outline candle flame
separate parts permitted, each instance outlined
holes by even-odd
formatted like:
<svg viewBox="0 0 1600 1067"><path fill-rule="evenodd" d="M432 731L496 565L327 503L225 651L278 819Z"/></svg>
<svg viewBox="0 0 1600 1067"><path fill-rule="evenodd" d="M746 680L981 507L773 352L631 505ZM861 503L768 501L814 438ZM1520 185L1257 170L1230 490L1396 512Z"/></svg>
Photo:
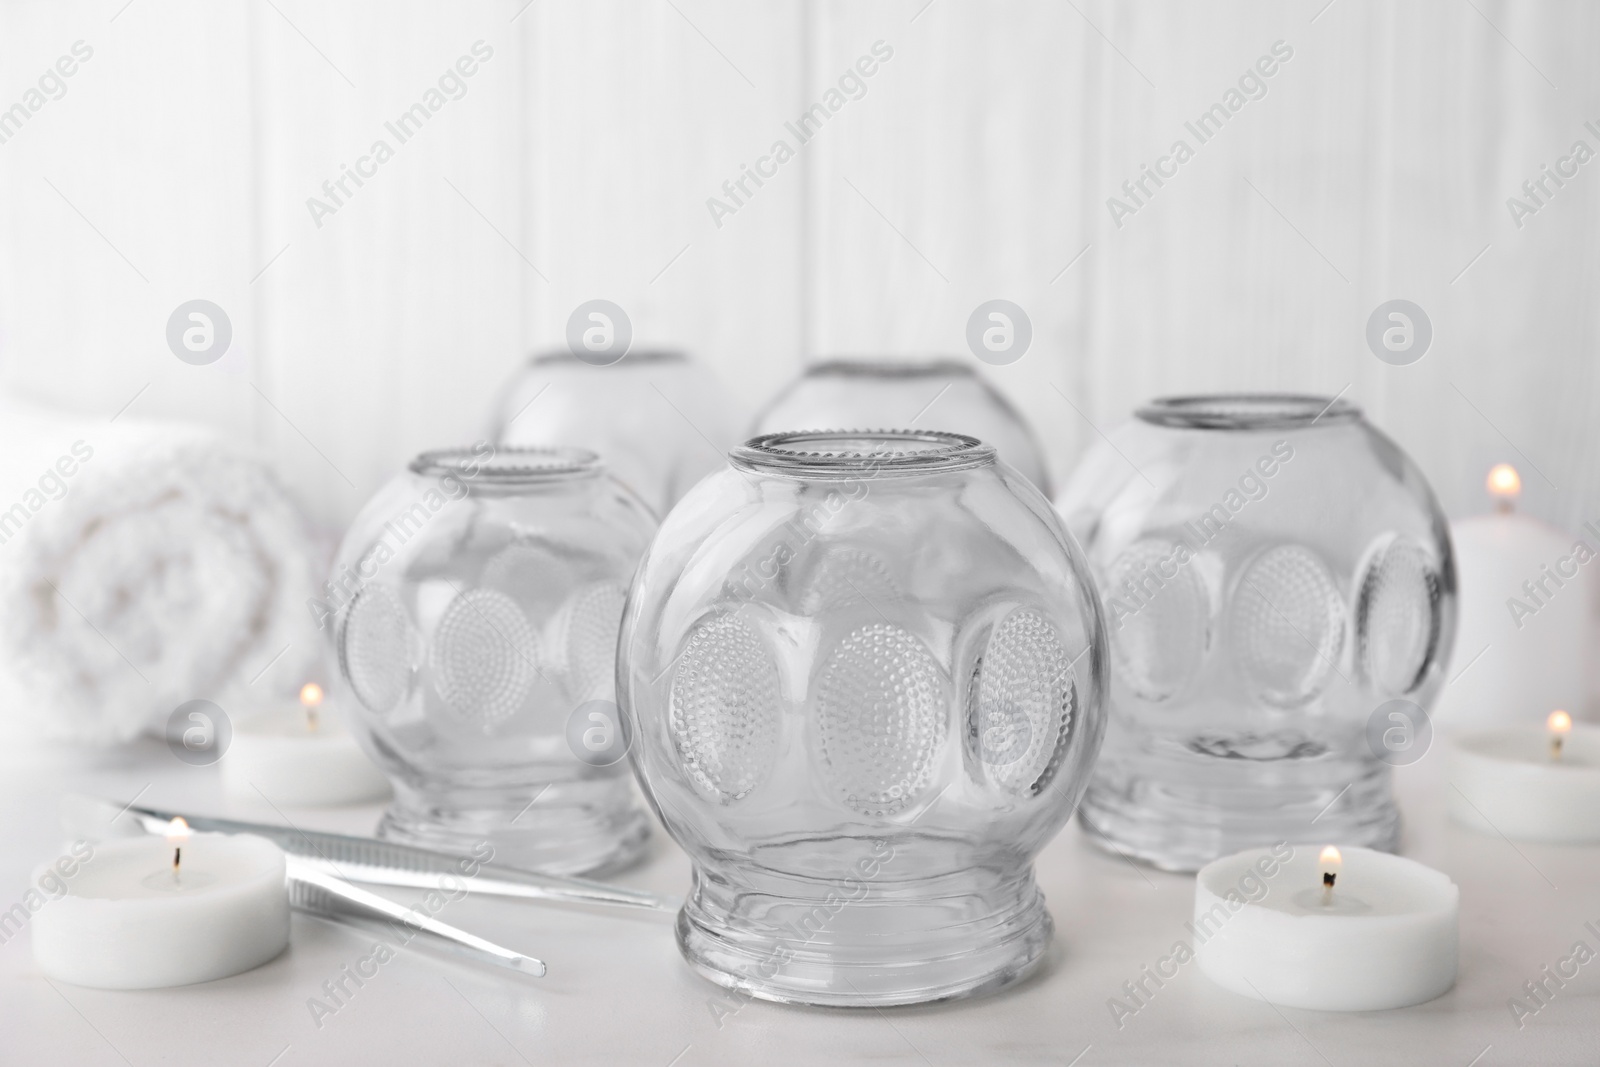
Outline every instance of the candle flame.
<svg viewBox="0 0 1600 1067"><path fill-rule="evenodd" d="M1559 761L1562 757L1565 737L1570 733L1573 724L1570 714L1563 710L1558 709L1551 712L1547 719L1547 727L1550 734L1550 758L1554 761Z"/></svg>
<svg viewBox="0 0 1600 1067"><path fill-rule="evenodd" d="M180 816L174 818L169 822L165 835L166 843L174 849L172 864L173 877L177 878L180 868L182 847L189 839L191 832L185 819Z"/></svg>
<svg viewBox="0 0 1600 1067"><path fill-rule="evenodd" d="M1487 478L1487 490L1498 501L1508 504L1520 495L1522 485L1520 475L1512 465L1505 463L1494 465L1489 472Z"/></svg>
<svg viewBox="0 0 1600 1067"><path fill-rule="evenodd" d="M301 688L299 696L300 702L308 709L313 709L317 707L323 702L324 694L322 687L314 682L308 682Z"/></svg>
<svg viewBox="0 0 1600 1067"><path fill-rule="evenodd" d="M1342 856L1338 847L1328 845L1323 847L1319 855L1319 859L1322 872L1323 902L1325 906L1331 903L1331 897L1342 863Z"/></svg>

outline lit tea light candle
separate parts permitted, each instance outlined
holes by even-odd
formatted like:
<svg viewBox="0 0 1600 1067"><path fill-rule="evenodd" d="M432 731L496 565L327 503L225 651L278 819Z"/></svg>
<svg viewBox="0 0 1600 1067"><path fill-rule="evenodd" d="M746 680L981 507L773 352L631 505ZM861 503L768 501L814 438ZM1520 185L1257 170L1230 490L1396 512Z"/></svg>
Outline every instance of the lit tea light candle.
<svg viewBox="0 0 1600 1067"><path fill-rule="evenodd" d="M211 981L251 969L279 955L288 944L289 920L285 854L272 842L248 835L192 834L182 819L175 819L165 838L144 837L102 842L70 877L63 877L64 893L38 910L31 924L34 959L47 976L73 984L110 989L146 989Z"/></svg>
<svg viewBox="0 0 1600 1067"><path fill-rule="evenodd" d="M261 803L263 795L274 804L301 807L330 807L380 801L389 797L389 783L335 716L324 710L325 693L314 681L302 687L298 704L274 706L244 717L234 724L232 741L221 760L224 786L230 796L245 802Z"/></svg>
<svg viewBox="0 0 1600 1067"><path fill-rule="evenodd" d="M1197 873L1194 933L1199 967L1214 982L1234 992L1282 1006L1335 1011L1361 1011L1403 1007L1433 999L1453 986L1457 971L1459 890L1447 875L1401 857L1357 847L1295 848L1285 861L1281 844L1276 850L1254 849L1216 860Z"/></svg>
<svg viewBox="0 0 1600 1067"><path fill-rule="evenodd" d="M1600 728L1574 724L1570 714L1559 709L1550 713L1543 729L1529 726L1507 726L1461 734L1448 739L1449 808L1456 821L1479 831L1529 841L1560 843L1600 842Z"/></svg>
<svg viewBox="0 0 1600 1067"><path fill-rule="evenodd" d="M1501 463L1490 469L1485 483L1494 511L1453 522L1451 528L1458 582L1459 616L1449 683L1441 693L1433 713L1443 729L1470 729L1514 722L1537 724L1551 707L1583 707L1587 691L1587 660L1595 639L1588 607L1594 560L1600 556L1600 528L1588 523L1577 537L1516 510L1523 480L1514 466Z"/></svg>

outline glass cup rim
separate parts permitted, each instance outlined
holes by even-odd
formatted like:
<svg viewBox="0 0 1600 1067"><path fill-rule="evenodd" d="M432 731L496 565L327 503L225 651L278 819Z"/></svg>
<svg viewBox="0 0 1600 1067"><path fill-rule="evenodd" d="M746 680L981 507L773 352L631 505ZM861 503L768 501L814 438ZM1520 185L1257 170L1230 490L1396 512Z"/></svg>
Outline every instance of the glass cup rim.
<svg viewBox="0 0 1600 1067"><path fill-rule="evenodd" d="M529 355L527 361L529 365L572 364L593 367L597 369L609 369L630 364L647 364L688 363L688 357L685 351L671 348L647 348L630 348L624 356L612 364L600 365L588 363L569 350L561 348L535 351Z"/></svg>
<svg viewBox="0 0 1600 1067"><path fill-rule="evenodd" d="M973 369L952 356L928 355L922 357L901 360L878 357L833 356L818 360L805 367L803 376L837 375L844 376L907 378L954 375L959 376L975 376Z"/></svg>
<svg viewBox="0 0 1600 1067"><path fill-rule="evenodd" d="M1310 427L1315 424L1327 424L1360 420L1364 416L1359 405L1337 396L1289 393L1240 393L1192 394L1156 398L1135 410L1135 417L1143 421L1168 428L1218 430L1254 430Z"/></svg>
<svg viewBox="0 0 1600 1067"><path fill-rule="evenodd" d="M826 430L781 431L753 437L730 452L730 460L738 467L767 474L820 477L848 477L921 474L968 469L995 464L996 449L974 437L946 431L895 429L838 429Z"/></svg>
<svg viewBox="0 0 1600 1067"><path fill-rule="evenodd" d="M584 449L554 446L509 446L497 445L489 455L483 455L471 447L452 447L425 451L417 455L408 466L414 474L435 477L453 475L464 480L499 485L537 483L593 477L604 471L604 463L596 453Z"/></svg>

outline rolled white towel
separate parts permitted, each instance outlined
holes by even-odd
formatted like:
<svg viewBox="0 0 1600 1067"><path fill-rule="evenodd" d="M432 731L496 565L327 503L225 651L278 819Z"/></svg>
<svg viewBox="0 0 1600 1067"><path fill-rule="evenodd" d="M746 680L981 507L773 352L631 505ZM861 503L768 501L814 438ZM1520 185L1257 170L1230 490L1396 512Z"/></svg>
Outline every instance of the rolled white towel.
<svg viewBox="0 0 1600 1067"><path fill-rule="evenodd" d="M0 696L0 716L36 737L104 744L130 739L144 730L160 732L176 706L199 697L229 704L263 697L276 680L280 690L305 676L320 654L315 625L306 607L319 573L304 520L266 464L199 427L119 419L114 423L70 417L0 400Z"/></svg>

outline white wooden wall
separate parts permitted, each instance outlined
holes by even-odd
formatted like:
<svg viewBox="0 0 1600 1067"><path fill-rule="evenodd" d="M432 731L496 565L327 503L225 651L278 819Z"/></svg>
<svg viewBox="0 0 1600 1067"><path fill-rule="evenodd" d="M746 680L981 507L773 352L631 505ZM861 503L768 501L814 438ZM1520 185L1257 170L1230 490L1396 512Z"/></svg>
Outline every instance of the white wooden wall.
<svg viewBox="0 0 1600 1067"><path fill-rule="evenodd" d="M1570 146L1600 114L1600 9L1591 3L1460 0L1197 4L1054 0L740 3L729 0L479 0L475 2L256 0L0 0L0 108L9 107L80 38L95 55L0 151L0 381L19 393L88 410L201 419L259 443L323 523L340 524L415 450L478 435L496 387L529 348L556 344L576 303L603 296L627 308L640 341L683 345L717 370L746 417L810 357L842 353L965 352L963 325L977 302L1002 296L1026 307L1035 326L1032 351L991 375L1035 423L1059 478L1102 429L1150 394L1229 389L1345 390L1420 460L1453 513L1480 509L1482 472L1500 458L1523 467L1530 509L1568 524L1600 516L1596 161L1518 230L1504 201ZM1104 204L1280 38L1295 55L1145 208L1116 228ZM480 38L495 51L453 100L318 229L305 204ZM798 155L718 228L705 205L847 69L881 39L894 55ZM236 330L231 353L209 368L183 365L165 348L164 323L176 304L200 296L224 306ZM1380 364L1363 342L1367 314L1393 296L1421 303L1435 324L1433 349L1410 368Z"/></svg>

